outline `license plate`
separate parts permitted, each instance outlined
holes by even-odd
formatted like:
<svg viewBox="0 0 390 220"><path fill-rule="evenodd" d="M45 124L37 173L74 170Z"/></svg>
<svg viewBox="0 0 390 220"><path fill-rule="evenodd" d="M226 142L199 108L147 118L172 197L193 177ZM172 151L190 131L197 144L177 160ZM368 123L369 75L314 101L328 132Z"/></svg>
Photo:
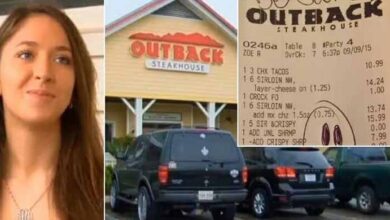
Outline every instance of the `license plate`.
<svg viewBox="0 0 390 220"><path fill-rule="evenodd" d="M214 195L213 191L199 191L198 194L198 199L201 201L212 201L214 197Z"/></svg>
<svg viewBox="0 0 390 220"><path fill-rule="evenodd" d="M316 175L314 174L305 174L305 181L308 182L316 182Z"/></svg>

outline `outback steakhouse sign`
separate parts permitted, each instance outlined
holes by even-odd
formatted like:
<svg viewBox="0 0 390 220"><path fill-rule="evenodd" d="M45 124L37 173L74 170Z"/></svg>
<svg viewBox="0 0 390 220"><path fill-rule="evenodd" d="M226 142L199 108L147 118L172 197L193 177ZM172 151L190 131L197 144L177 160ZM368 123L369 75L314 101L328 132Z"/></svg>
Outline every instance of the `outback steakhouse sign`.
<svg viewBox="0 0 390 220"><path fill-rule="evenodd" d="M137 58L144 57L150 58L145 60L146 68L172 71L206 73L210 72L210 64L215 65L219 65L223 64L223 49L224 45L209 37L198 33L188 34L180 33L170 34L166 34L162 36L150 33L135 33L128 37L132 40L130 50L132 56Z"/></svg>
<svg viewBox="0 0 390 220"><path fill-rule="evenodd" d="M329 30L333 31L350 29L359 27L359 21L364 19L383 16L383 9L380 8L383 1L380 0L352 0L347 7L344 3L343 7L337 6L330 7L326 5L343 2L347 2L349 1L325 0L299 0L295 1L285 0L257 0L257 5L248 9L246 13L246 18L250 23L260 25L268 23L277 27L277 32L282 33L317 32L321 32ZM310 6L306 9L298 8L293 9L289 6L295 4L301 5L303 7Z"/></svg>

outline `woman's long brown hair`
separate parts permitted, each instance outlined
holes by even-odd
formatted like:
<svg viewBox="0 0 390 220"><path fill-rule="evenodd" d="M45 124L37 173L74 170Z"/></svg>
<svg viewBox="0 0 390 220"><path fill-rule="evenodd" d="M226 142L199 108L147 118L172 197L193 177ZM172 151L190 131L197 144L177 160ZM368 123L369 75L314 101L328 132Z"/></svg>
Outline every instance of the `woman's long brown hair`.
<svg viewBox="0 0 390 220"><path fill-rule="evenodd" d="M53 182L53 195L55 206L60 218L64 220L94 220L103 219L103 210L104 204L103 191L103 167L103 150L101 133L97 121L96 112L96 92L95 88L96 72L86 47L77 28L73 23L63 12L56 8L45 5L31 5L17 8L11 12L0 28L0 55L5 44L18 30L23 22L32 15L41 14L49 16L58 22L65 31L71 47L74 66L75 82L72 99L72 108L67 108L61 117L61 146L57 170ZM5 169L2 163L4 155L4 146L6 138L2 100L0 101L0 178L3 179ZM2 187L0 187L0 196L2 191Z"/></svg>

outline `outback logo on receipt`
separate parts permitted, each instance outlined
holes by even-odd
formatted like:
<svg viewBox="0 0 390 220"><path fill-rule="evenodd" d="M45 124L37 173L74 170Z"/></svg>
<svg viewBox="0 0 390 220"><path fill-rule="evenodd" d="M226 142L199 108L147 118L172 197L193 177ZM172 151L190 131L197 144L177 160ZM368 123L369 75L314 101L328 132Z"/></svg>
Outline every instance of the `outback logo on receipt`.
<svg viewBox="0 0 390 220"><path fill-rule="evenodd" d="M388 60L390 56L390 1L378 0L248 0L239 2L239 36L238 61L239 66L238 105L238 140L240 146L278 145L307 146L319 145L324 146L369 145L390 145L390 122L390 66Z"/></svg>
<svg viewBox="0 0 390 220"><path fill-rule="evenodd" d="M349 4L342 7L337 5L338 1L347 2L347 0L257 0L253 7L248 9L246 13L246 17L249 22L255 24L269 24L277 26L277 32L313 32L330 31L355 28L359 26L358 21L364 19L383 16L383 10L380 8L383 0L350 0ZM287 26L292 24L292 27Z"/></svg>

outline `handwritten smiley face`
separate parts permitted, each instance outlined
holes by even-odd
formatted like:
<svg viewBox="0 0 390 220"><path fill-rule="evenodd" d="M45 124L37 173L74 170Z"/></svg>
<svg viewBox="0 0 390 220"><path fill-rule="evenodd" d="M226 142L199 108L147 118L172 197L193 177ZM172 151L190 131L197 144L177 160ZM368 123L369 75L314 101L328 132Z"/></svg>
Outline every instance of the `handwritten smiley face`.
<svg viewBox="0 0 390 220"><path fill-rule="evenodd" d="M318 102L317 101L316 105L310 113L306 121L303 134L303 138L306 144L328 146L352 145L356 145L356 139L355 132L351 123L344 111L340 107L328 100L322 100Z"/></svg>
<svg viewBox="0 0 390 220"><path fill-rule="evenodd" d="M282 8L286 7L290 0L257 0L257 2L259 6L259 8L265 10L271 8L273 4L274 4L276 8Z"/></svg>
<svg viewBox="0 0 390 220"><path fill-rule="evenodd" d="M268 9L272 6L273 0L257 0L257 2L259 6L260 9Z"/></svg>

